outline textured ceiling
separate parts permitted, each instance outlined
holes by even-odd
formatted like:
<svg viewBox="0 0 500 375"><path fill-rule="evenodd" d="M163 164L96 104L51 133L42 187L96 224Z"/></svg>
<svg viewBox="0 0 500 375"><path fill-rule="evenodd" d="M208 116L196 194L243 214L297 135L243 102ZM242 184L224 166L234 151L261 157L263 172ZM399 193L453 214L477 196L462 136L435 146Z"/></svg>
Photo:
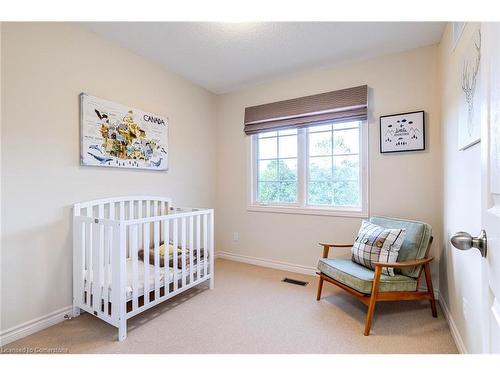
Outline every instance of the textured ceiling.
<svg viewBox="0 0 500 375"><path fill-rule="evenodd" d="M261 81L295 71L398 52L438 43L445 28L445 22L357 22L345 23L339 22L231 23L197 22L101 22L82 24L96 33L164 66L168 69L215 93L223 93L238 89L252 83Z"/></svg>

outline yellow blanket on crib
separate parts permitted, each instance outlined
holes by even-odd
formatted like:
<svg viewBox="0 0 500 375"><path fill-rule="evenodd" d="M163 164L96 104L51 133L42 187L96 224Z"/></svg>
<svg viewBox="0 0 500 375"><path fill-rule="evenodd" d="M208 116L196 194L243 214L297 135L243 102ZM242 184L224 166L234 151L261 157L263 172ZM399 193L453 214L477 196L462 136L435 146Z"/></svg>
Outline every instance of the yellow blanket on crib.
<svg viewBox="0 0 500 375"><path fill-rule="evenodd" d="M165 255L165 244L161 244L159 248L159 253L160 257L164 257ZM185 252L189 252L189 248L187 246L186 249L182 250L181 245L178 245L177 249L177 253L180 254L184 251ZM174 253L174 247L172 243L170 243L169 246L169 257L172 257ZM150 252L153 252L154 255L154 247L152 247L151 249L150 247ZM203 252L203 248L199 249ZM196 250L194 250L194 251L196 255Z"/></svg>
<svg viewBox="0 0 500 375"><path fill-rule="evenodd" d="M159 253L160 257L164 257L165 255L165 244L161 244L159 248ZM173 244L169 244L169 256L172 256L174 253L174 248ZM180 253L182 252L182 249L180 248L178 248L177 252Z"/></svg>

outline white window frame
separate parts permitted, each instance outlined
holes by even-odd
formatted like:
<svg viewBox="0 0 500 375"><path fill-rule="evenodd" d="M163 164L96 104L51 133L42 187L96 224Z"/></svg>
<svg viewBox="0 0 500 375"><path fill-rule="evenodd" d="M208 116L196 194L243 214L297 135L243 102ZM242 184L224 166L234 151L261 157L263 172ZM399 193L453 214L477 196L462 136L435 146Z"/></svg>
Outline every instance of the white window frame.
<svg viewBox="0 0 500 375"><path fill-rule="evenodd" d="M352 217L360 217L365 218L369 216L369 160L368 125L366 121L361 121L360 127L359 162L360 194L361 207L340 207L307 205L307 181L308 165L307 160L308 154L306 138L307 136L307 128L298 129L297 191L298 199L298 203L263 203L257 202L257 180L258 182L257 150L258 134L247 137L247 168L248 172L247 191L247 211L297 214L335 216Z"/></svg>

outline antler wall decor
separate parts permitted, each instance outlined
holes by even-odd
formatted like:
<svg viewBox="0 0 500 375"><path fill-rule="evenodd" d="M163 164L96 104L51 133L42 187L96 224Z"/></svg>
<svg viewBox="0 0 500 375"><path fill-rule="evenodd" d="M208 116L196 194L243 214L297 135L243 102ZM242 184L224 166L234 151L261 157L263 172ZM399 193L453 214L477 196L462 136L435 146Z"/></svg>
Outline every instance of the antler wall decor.
<svg viewBox="0 0 500 375"><path fill-rule="evenodd" d="M468 59L464 61L464 66L462 74L462 89L465 94L468 110L468 117L467 128L469 135L472 135L474 126L473 120L474 110L474 98L480 64L481 58L481 32L479 29L478 36L478 43L474 42L474 47L477 54L474 66L471 72Z"/></svg>

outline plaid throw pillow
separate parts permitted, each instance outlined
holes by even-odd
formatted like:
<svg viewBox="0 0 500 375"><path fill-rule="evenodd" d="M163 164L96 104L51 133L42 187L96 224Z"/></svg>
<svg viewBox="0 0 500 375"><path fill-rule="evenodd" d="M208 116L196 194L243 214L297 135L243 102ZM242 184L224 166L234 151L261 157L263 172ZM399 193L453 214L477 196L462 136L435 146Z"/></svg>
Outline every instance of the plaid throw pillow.
<svg viewBox="0 0 500 375"><path fill-rule="evenodd" d="M406 234L406 229L387 229L364 220L363 221L351 251L353 261L366 267L371 269L375 269L374 262L397 262L398 254ZM384 267L382 273L390 276L394 276L394 269L391 267Z"/></svg>

